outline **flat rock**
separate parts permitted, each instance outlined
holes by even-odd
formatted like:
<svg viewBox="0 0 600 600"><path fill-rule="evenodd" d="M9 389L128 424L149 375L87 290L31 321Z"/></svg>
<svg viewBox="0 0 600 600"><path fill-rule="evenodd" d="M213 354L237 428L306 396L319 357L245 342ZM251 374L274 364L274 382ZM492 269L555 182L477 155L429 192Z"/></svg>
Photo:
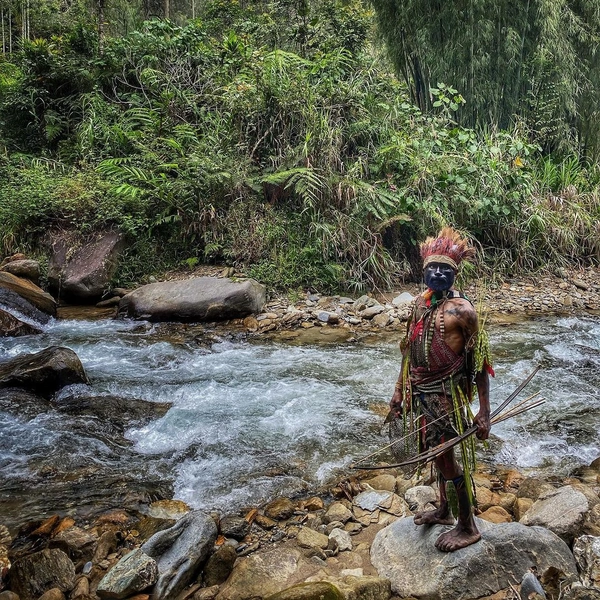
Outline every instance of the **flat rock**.
<svg viewBox="0 0 600 600"><path fill-rule="evenodd" d="M431 600L463 600L488 596L507 588L516 581L520 581L525 573L535 564L540 573L552 566L562 572L567 580L573 580L577 574L577 569L572 555L568 547L560 538L550 531L541 527L527 527L517 523L491 524L476 518L477 525L482 534L482 539L477 543L452 553L445 553L436 549L434 544L438 536L452 527L437 525L428 527L415 525L412 518L400 519L377 534L371 548L371 560L381 577L388 578L391 582L393 592L402 597L413 597Z"/></svg>
<svg viewBox="0 0 600 600"><path fill-rule="evenodd" d="M126 555L115 565L111 568L98 584L97 593L101 598L106 599L122 600L146 589L155 584L158 578L158 567L156 561L138 548Z"/></svg>
<svg viewBox="0 0 600 600"><path fill-rule="evenodd" d="M250 314L260 312L265 304L266 290L264 286L250 279L240 282L236 282L226 279L211 277L202 277L186 280L155 283L143 286L121 298L118 311L119 315L156 321L209 321L242 318Z"/></svg>

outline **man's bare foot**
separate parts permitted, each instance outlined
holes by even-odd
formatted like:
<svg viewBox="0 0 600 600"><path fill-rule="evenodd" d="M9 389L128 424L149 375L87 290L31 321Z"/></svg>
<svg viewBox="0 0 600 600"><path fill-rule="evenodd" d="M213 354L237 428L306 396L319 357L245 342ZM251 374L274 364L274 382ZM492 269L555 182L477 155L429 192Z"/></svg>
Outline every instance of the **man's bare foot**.
<svg viewBox="0 0 600 600"><path fill-rule="evenodd" d="M454 529L451 530L440 535L435 542L435 546L441 551L448 552L452 552L475 543L480 540L481 535L477 529L473 526L464 526L459 522Z"/></svg>
<svg viewBox="0 0 600 600"><path fill-rule="evenodd" d="M435 524L441 524L450 525L454 524L454 519L449 512L447 505L446 507L441 507L434 510L417 512L414 516L414 522L416 525Z"/></svg>

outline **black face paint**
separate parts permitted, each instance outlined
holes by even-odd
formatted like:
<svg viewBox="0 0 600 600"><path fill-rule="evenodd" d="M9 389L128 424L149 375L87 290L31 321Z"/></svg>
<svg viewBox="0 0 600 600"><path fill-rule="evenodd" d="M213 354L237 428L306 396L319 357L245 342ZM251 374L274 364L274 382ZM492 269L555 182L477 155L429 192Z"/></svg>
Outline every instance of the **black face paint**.
<svg viewBox="0 0 600 600"><path fill-rule="evenodd" d="M426 285L432 290L436 292L441 292L449 290L454 284L456 274L453 268L447 264L436 262L432 262L427 265L424 270L424 277Z"/></svg>

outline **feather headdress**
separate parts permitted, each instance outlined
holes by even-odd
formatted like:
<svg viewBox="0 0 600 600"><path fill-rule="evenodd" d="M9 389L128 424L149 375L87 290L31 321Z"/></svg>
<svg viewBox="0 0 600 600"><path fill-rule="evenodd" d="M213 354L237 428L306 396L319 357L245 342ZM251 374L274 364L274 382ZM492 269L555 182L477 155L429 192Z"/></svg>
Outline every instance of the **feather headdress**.
<svg viewBox="0 0 600 600"><path fill-rule="evenodd" d="M450 265L453 269L458 270L460 263L464 260L472 259L475 255L475 250L466 238L462 238L459 232L450 227L446 227L441 230L436 238L430 237L423 242L420 247L420 252L424 262L423 265L424 269L429 264L434 262L446 264Z"/></svg>

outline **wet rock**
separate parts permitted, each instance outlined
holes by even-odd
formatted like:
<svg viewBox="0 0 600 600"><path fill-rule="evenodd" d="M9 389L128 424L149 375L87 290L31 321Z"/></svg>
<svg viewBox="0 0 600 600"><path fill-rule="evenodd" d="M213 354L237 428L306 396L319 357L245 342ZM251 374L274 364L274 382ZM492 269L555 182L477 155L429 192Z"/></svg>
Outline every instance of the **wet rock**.
<svg viewBox="0 0 600 600"><path fill-rule="evenodd" d="M1 309L0 310L0 337L17 337L42 333L42 329L29 324L21 320L9 313Z"/></svg>
<svg viewBox="0 0 600 600"><path fill-rule="evenodd" d="M600 588L600 537L585 535L576 539L573 546L573 554L579 570L581 582L588 587L595 587Z"/></svg>
<svg viewBox="0 0 600 600"><path fill-rule="evenodd" d="M137 549L126 555L103 577L98 586L97 593L101 598L120 600L145 590L156 583L158 579L158 567L156 561L141 550Z"/></svg>
<svg viewBox="0 0 600 600"><path fill-rule="evenodd" d="M97 536L76 526L71 527L58 533L49 541L49 548L58 548L62 550L75 562L81 561L86 562L92 558L98 540Z"/></svg>
<svg viewBox="0 0 600 600"><path fill-rule="evenodd" d="M138 539L142 542L146 541L156 533L174 525L176 521L175 519L167 519L148 516L143 516L135 527L139 534Z"/></svg>
<svg viewBox="0 0 600 600"><path fill-rule="evenodd" d="M345 600L345 597L336 586L327 582L315 582L313 583L306 583L298 584L267 597L265 600Z"/></svg>
<svg viewBox="0 0 600 600"><path fill-rule="evenodd" d="M38 261L29 259L21 259L12 261L0 267L0 271L4 271L12 274L18 277L27 279L36 285L39 285L40 271L40 265Z"/></svg>
<svg viewBox="0 0 600 600"><path fill-rule="evenodd" d="M284 520L290 518L293 514L296 508L294 503L289 499L281 497L274 500L265 506L264 513L268 518L276 520Z"/></svg>
<svg viewBox="0 0 600 600"><path fill-rule="evenodd" d="M519 521L525 525L536 525L544 527L552 531L568 543L572 541L574 537L578 536L582 531L586 515L592 507L590 501L583 492L571 486L565 486L541 496Z"/></svg>
<svg viewBox="0 0 600 600"><path fill-rule="evenodd" d="M99 301L107 288L118 264L118 257L124 246L122 235L117 232L109 231L101 234L95 240L82 246L69 256L69 245L66 239L58 239L53 244L53 251L50 261L48 273L48 283L51 291L61 298L70 303L87 303Z"/></svg>
<svg viewBox="0 0 600 600"><path fill-rule="evenodd" d="M393 592L402 597L407 596L426 597L431 600L453 600L457 598L475 598L508 588L511 582L519 581L532 565L542 572L551 567L563 572L567 581L576 578L576 566L568 547L558 536L541 527L526 527L518 523L491 524L476 518L482 538L479 542L452 553L443 553L435 548L434 543L440 534L452 528L447 526L420 527L414 524L412 519L400 519L377 534L371 548L371 560L380 576L391 579Z"/></svg>
<svg viewBox="0 0 600 600"><path fill-rule="evenodd" d="M266 291L264 286L251 279L241 282L235 282L230 280L210 277L201 277L187 280L156 283L143 286L123 297L119 305L119 314L135 318L141 318L153 321L207 321L242 318L250 314L260 312L265 303Z"/></svg>
<svg viewBox="0 0 600 600"><path fill-rule="evenodd" d="M53 297L31 282L6 272L0 272L0 288L11 291L21 297L40 311L51 316L56 316L56 312L57 304Z"/></svg>
<svg viewBox="0 0 600 600"><path fill-rule="evenodd" d="M223 545L210 557L204 569L204 583L209 587L216 585L220 585L225 582L231 573L237 559L237 554L235 549L228 545Z"/></svg>
<svg viewBox="0 0 600 600"><path fill-rule="evenodd" d="M67 348L53 346L34 354L23 354L4 362L0 363L0 387L19 387L37 392L44 397L49 397L62 387L77 383L89 383L82 365L75 352Z"/></svg>
<svg viewBox="0 0 600 600"><path fill-rule="evenodd" d="M220 523L220 528L222 535L229 538L233 538L237 540L242 540L249 532L252 524L241 517L231 515L223 518Z"/></svg>
<svg viewBox="0 0 600 600"><path fill-rule="evenodd" d="M75 568L72 562L64 552L58 549L46 549L17 559L12 566L9 575L9 583L11 590L17 594L21 600L36 600L47 591L53 588L57 588L62 592L68 592L73 589L75 581Z"/></svg>
<svg viewBox="0 0 600 600"><path fill-rule="evenodd" d="M158 564L159 578L151 596L157 600L169 600L177 595L192 581L209 554L217 537L217 527L211 516L196 510L188 513L178 521L173 527L159 532L147 541L141 548L143 552L156 559Z"/></svg>
<svg viewBox="0 0 600 600"><path fill-rule="evenodd" d="M13 290L0 287L0 306L10 314L34 326L47 324L51 320L52 315L40 309Z"/></svg>

